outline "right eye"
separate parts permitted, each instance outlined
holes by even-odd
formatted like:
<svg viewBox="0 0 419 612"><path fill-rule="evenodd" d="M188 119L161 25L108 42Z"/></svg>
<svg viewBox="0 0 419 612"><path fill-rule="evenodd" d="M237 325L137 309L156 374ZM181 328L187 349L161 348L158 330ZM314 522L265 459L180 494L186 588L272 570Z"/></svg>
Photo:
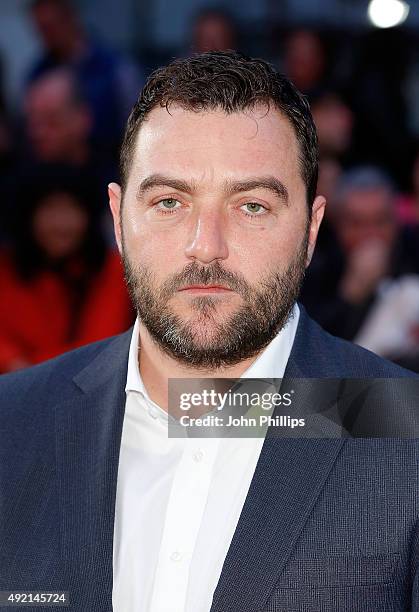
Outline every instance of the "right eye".
<svg viewBox="0 0 419 612"><path fill-rule="evenodd" d="M165 198L156 203L155 208L160 212L164 214L170 214L176 210L181 206L180 202L174 198Z"/></svg>

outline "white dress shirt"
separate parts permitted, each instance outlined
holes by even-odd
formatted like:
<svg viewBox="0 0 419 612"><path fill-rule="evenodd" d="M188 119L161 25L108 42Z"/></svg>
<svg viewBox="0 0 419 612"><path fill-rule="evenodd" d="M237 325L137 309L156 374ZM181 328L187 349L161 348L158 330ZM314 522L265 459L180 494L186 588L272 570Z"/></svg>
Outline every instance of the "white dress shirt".
<svg viewBox="0 0 419 612"><path fill-rule="evenodd" d="M119 461L114 532L113 579L113 612L209 612L222 567L243 507L263 443L264 438L169 438L167 413L150 399L141 378L138 361L139 325L137 320L134 327L129 354L126 390L127 395ZM243 374L241 378L282 378L294 340L300 311L296 304L288 323Z"/></svg>

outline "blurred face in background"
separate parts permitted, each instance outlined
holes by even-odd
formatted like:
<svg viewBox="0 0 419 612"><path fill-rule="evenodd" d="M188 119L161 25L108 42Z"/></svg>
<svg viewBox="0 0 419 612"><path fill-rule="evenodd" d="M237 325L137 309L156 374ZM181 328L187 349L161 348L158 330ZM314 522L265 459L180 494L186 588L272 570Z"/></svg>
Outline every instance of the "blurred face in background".
<svg viewBox="0 0 419 612"><path fill-rule="evenodd" d="M68 8L60 5L51 0L39 4L32 9L32 16L35 27L38 32L46 50L54 55L58 58L66 59L69 54L70 56L79 36L79 27L74 13Z"/></svg>
<svg viewBox="0 0 419 612"><path fill-rule="evenodd" d="M78 252L85 239L89 221L87 213L79 202L72 195L64 193L55 193L41 200L34 213L32 226L34 237L36 242L48 259L53 260L58 260L70 257Z"/></svg>
<svg viewBox="0 0 419 612"><path fill-rule="evenodd" d="M36 157L43 161L53 161L77 163L82 155L87 144L91 123L89 112L83 104L75 99L71 78L63 74L53 74L43 78L32 85L28 92L25 106L27 121L28 136Z"/></svg>
<svg viewBox="0 0 419 612"><path fill-rule="evenodd" d="M393 245L398 230L395 214L393 196L386 188L377 188L379 189L361 190L353 191L346 194L338 206L337 214L335 214L337 235L344 252L348 254L360 247L369 243L378 242L389 248Z"/></svg>
<svg viewBox="0 0 419 612"><path fill-rule="evenodd" d="M299 89L304 92L308 91L320 81L323 75L325 67L325 60L324 51L319 37L313 32L302 30L294 33L289 37L286 46L284 62L285 72L297 87Z"/></svg>
<svg viewBox="0 0 419 612"><path fill-rule="evenodd" d="M305 185L300 172L298 143L292 126L280 112L263 107L228 115L222 111L192 112L173 106L168 114L165 108L154 108L139 130L133 163L124 194L120 226L120 198L110 193L118 243L122 251L132 296L142 324L163 349L177 359L199 368L212 368L239 362L261 350L285 323L298 294L306 266L311 256L323 212L324 200L316 198L311 223L309 219Z"/></svg>
<svg viewBox="0 0 419 612"><path fill-rule="evenodd" d="M194 26L193 37L193 45L194 51L200 53L208 51L221 51L236 48L236 35L233 24L224 15L215 13L204 15L198 18Z"/></svg>
<svg viewBox="0 0 419 612"><path fill-rule="evenodd" d="M320 152L323 154L334 155L341 155L348 149L351 143L353 124L353 116L351 110L336 96L331 95L323 98L313 104L312 112L318 135Z"/></svg>

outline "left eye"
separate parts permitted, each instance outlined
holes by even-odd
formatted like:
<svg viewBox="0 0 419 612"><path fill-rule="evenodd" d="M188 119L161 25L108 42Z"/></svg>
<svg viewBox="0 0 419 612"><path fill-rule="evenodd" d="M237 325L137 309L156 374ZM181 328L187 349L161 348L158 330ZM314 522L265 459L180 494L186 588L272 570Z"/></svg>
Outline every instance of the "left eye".
<svg viewBox="0 0 419 612"><path fill-rule="evenodd" d="M245 204L241 207L246 213L249 213L256 216L259 215L263 214L266 210L261 204L254 202L250 202Z"/></svg>
<svg viewBox="0 0 419 612"><path fill-rule="evenodd" d="M164 211L169 211L179 207L176 205L180 205L179 201L173 198L166 198L161 200L157 203L156 208L157 208Z"/></svg>

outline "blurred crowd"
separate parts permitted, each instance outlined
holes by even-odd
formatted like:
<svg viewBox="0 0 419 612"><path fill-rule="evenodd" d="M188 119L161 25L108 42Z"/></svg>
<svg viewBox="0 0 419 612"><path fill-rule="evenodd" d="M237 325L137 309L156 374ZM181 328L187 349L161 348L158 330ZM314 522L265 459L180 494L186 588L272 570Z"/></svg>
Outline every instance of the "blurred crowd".
<svg viewBox="0 0 419 612"><path fill-rule="evenodd" d="M124 284L122 267L114 244L106 194L108 182L118 181L118 150L127 115L154 63L150 57L129 56L89 32L70 0L32 0L27 9L43 50L29 67L22 88L22 100L12 109L8 108L0 61L0 373L34 364L79 345L125 330L132 322L134 316ZM235 18L222 8L208 8L195 16L185 45L174 53L180 55L210 50L237 49L269 59L288 75L309 100L318 131L320 148L319 192L328 198L327 212L313 260L307 274L301 299L310 314L332 333L355 342L419 372L419 107L416 102L419 85L415 48L401 31L370 31L343 41L335 33L267 25L265 34L255 39L240 28Z"/></svg>

